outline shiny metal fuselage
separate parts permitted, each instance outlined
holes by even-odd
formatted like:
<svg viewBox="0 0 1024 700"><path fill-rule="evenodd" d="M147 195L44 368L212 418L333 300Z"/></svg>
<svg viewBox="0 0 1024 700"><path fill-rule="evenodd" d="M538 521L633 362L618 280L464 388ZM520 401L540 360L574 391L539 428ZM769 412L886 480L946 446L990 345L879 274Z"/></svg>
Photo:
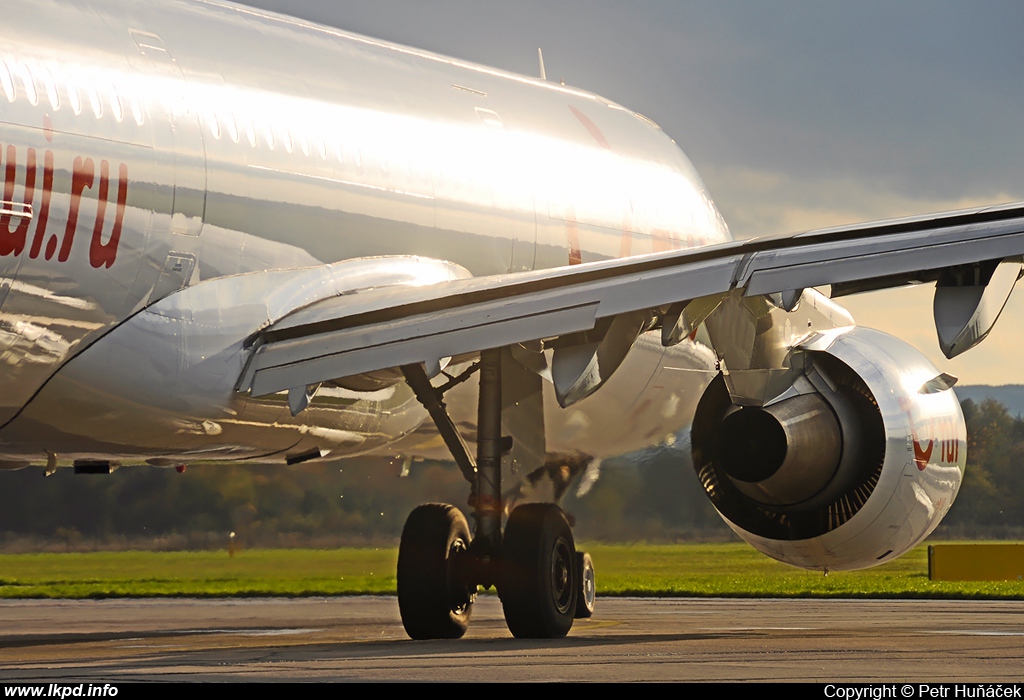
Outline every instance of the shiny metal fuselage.
<svg viewBox="0 0 1024 700"><path fill-rule="evenodd" d="M291 417L284 395L256 400L233 391L251 334L280 316L325 295L404 280L422 283L444 279L447 260L479 277L721 242L730 236L699 177L675 143L649 120L593 94L241 7L213 2L41 1L5 4L0 46L0 172L5 179L0 227L0 455L9 462L111 458L125 460L245 459L281 455L314 446L338 455L383 451L414 455L438 450L436 438L409 436L427 417L404 384L373 392L325 391L299 417ZM608 386L570 411L547 410L548 448L607 456L659 442L687 425L701 390L714 375L714 354L698 342L667 349L644 337ZM473 421L471 386L451 401L457 416Z"/></svg>

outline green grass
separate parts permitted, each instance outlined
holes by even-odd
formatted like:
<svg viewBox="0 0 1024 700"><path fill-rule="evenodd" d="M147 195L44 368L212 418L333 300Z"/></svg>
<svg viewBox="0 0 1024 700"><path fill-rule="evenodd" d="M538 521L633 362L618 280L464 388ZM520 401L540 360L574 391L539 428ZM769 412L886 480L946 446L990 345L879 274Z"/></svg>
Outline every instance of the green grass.
<svg viewBox="0 0 1024 700"><path fill-rule="evenodd" d="M0 598L66 598L168 596L256 596L273 595L290 596L394 593L397 549L341 549L337 550L243 550L231 559L226 551L183 552L148 552L142 551L52 554L0 555Z"/></svg>
<svg viewBox="0 0 1024 700"><path fill-rule="evenodd" d="M893 562L863 571L822 573L797 569L768 558L743 543L719 544L610 546L596 545L588 548L594 560L599 592L604 595L791 597L895 597L918 598L1024 598L1024 582L931 582L927 574L927 547L922 545Z"/></svg>
<svg viewBox="0 0 1024 700"><path fill-rule="evenodd" d="M138 552L0 555L0 598L75 598L165 596L280 596L392 594L395 590L396 549L343 549L335 550L245 550L230 558L226 552ZM829 574L795 569L769 559L742 543L675 545L587 545L594 559L600 595L815 597L1024 598L1024 582L930 582L927 577L927 553L923 546L894 562L867 571Z"/></svg>

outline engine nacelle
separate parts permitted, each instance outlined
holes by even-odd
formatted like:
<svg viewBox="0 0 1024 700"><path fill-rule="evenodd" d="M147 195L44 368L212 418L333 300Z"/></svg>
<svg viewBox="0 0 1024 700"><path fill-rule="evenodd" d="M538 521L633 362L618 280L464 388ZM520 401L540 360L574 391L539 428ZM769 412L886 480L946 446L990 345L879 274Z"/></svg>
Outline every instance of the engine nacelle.
<svg viewBox="0 0 1024 700"><path fill-rule="evenodd" d="M951 384L920 352L898 339L873 329L855 328L827 335L804 347L807 371L780 399L764 407L734 406L721 375L708 387L698 406L692 427L693 463L702 485L716 509L739 536L765 554L791 565L818 570L849 570L865 568L894 559L918 544L936 527L953 502L962 481L966 459L966 426Z"/></svg>

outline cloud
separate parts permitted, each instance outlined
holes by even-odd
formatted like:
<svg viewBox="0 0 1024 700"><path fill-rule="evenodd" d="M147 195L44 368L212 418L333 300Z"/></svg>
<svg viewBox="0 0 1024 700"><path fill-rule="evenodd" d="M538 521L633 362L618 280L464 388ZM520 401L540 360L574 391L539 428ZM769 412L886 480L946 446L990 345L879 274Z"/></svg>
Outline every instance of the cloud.
<svg viewBox="0 0 1024 700"><path fill-rule="evenodd" d="M848 176L840 177L798 178L782 170L762 170L738 167L720 167L712 165L701 170L701 174L736 239L763 235L792 233L871 220L893 218L1003 203L1019 198L1020 194L996 191L984 196L966 196L958 198L928 198L911 196L885 188L877 182Z"/></svg>

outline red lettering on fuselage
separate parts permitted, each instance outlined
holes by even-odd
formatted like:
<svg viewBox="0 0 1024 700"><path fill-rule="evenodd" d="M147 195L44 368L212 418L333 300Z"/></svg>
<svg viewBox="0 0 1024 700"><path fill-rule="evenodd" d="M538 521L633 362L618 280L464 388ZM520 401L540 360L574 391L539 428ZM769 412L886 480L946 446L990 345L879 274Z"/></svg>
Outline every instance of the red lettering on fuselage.
<svg viewBox="0 0 1024 700"><path fill-rule="evenodd" d="M611 150L609 142L599 127L588 117L580 110L569 104L569 109L577 119L584 127L597 144L605 150Z"/></svg>
<svg viewBox="0 0 1024 700"><path fill-rule="evenodd" d="M39 255L48 221L53 184L54 166L54 160L53 153L48 150L44 155L43 189L40 209L38 213L35 233L29 253L30 258L35 259ZM52 251L46 258L52 257Z"/></svg>
<svg viewBox="0 0 1024 700"><path fill-rule="evenodd" d="M11 226L12 214L7 214L0 217L0 256L12 255L20 255L25 245L30 217L18 217L18 223L12 231ZM3 198L5 202L13 204L17 166L17 154L15 145L8 145L6 155L7 159L3 193ZM36 170L36 154L35 149L29 148L27 152L27 161L25 181L25 205L30 211L35 188Z"/></svg>
<svg viewBox="0 0 1024 700"><path fill-rule="evenodd" d="M632 250L632 226L629 215L625 215L623 222L622 233L620 240L620 246L619 257L622 258L629 257Z"/></svg>
<svg viewBox="0 0 1024 700"><path fill-rule="evenodd" d="M577 265L582 263L582 257L579 232L574 209L570 206L566 213L566 228L568 251L568 261L569 265Z"/></svg>
<svg viewBox="0 0 1024 700"><path fill-rule="evenodd" d="M58 262L64 262L68 259L73 241L76 232L82 195L86 187L91 188L94 183L94 164L91 158L75 157L72 176L71 197L68 219L58 258ZM97 214L98 219L102 213L103 209L99 208Z"/></svg>
<svg viewBox="0 0 1024 700"><path fill-rule="evenodd" d="M654 229L652 232L652 242L654 252L665 252L675 249L672 240L674 235L673 232L661 229Z"/></svg>
<svg viewBox="0 0 1024 700"><path fill-rule="evenodd" d="M119 168L118 191L115 218L110 238L106 244L102 243L102 238L105 209L109 186L109 163L104 159L101 163L101 173L97 216L90 247L90 262L92 266L98 268L102 266L109 268L114 262L118 248L126 205L127 193L127 166L122 163Z"/></svg>
<svg viewBox="0 0 1024 700"><path fill-rule="evenodd" d="M27 148L23 200L30 217L14 217L10 213L0 216L0 256L21 255L26 245L31 219L35 218L36 224L28 254L32 260L42 255L49 261L56 255L58 262L66 262L70 258L78 226L83 196L96 185L96 168L92 157L76 156L72 164L70 198L67 221L62 239L55 233L47 234L53 189L55 167L53 151L47 149L43 156L42 184L38 210L31 209L36 196L37 156L35 148ZM118 165L117 193L114 219L107 242L103 241L110 190L110 162L101 160L96 202L97 207L89 250L90 264L95 268L109 268L115 262L122 232L128 193L128 166L124 162ZM8 206L13 205L18 174L17 147L8 144L2 171L4 175L3 198ZM51 128L43 128L46 141L53 141Z"/></svg>

